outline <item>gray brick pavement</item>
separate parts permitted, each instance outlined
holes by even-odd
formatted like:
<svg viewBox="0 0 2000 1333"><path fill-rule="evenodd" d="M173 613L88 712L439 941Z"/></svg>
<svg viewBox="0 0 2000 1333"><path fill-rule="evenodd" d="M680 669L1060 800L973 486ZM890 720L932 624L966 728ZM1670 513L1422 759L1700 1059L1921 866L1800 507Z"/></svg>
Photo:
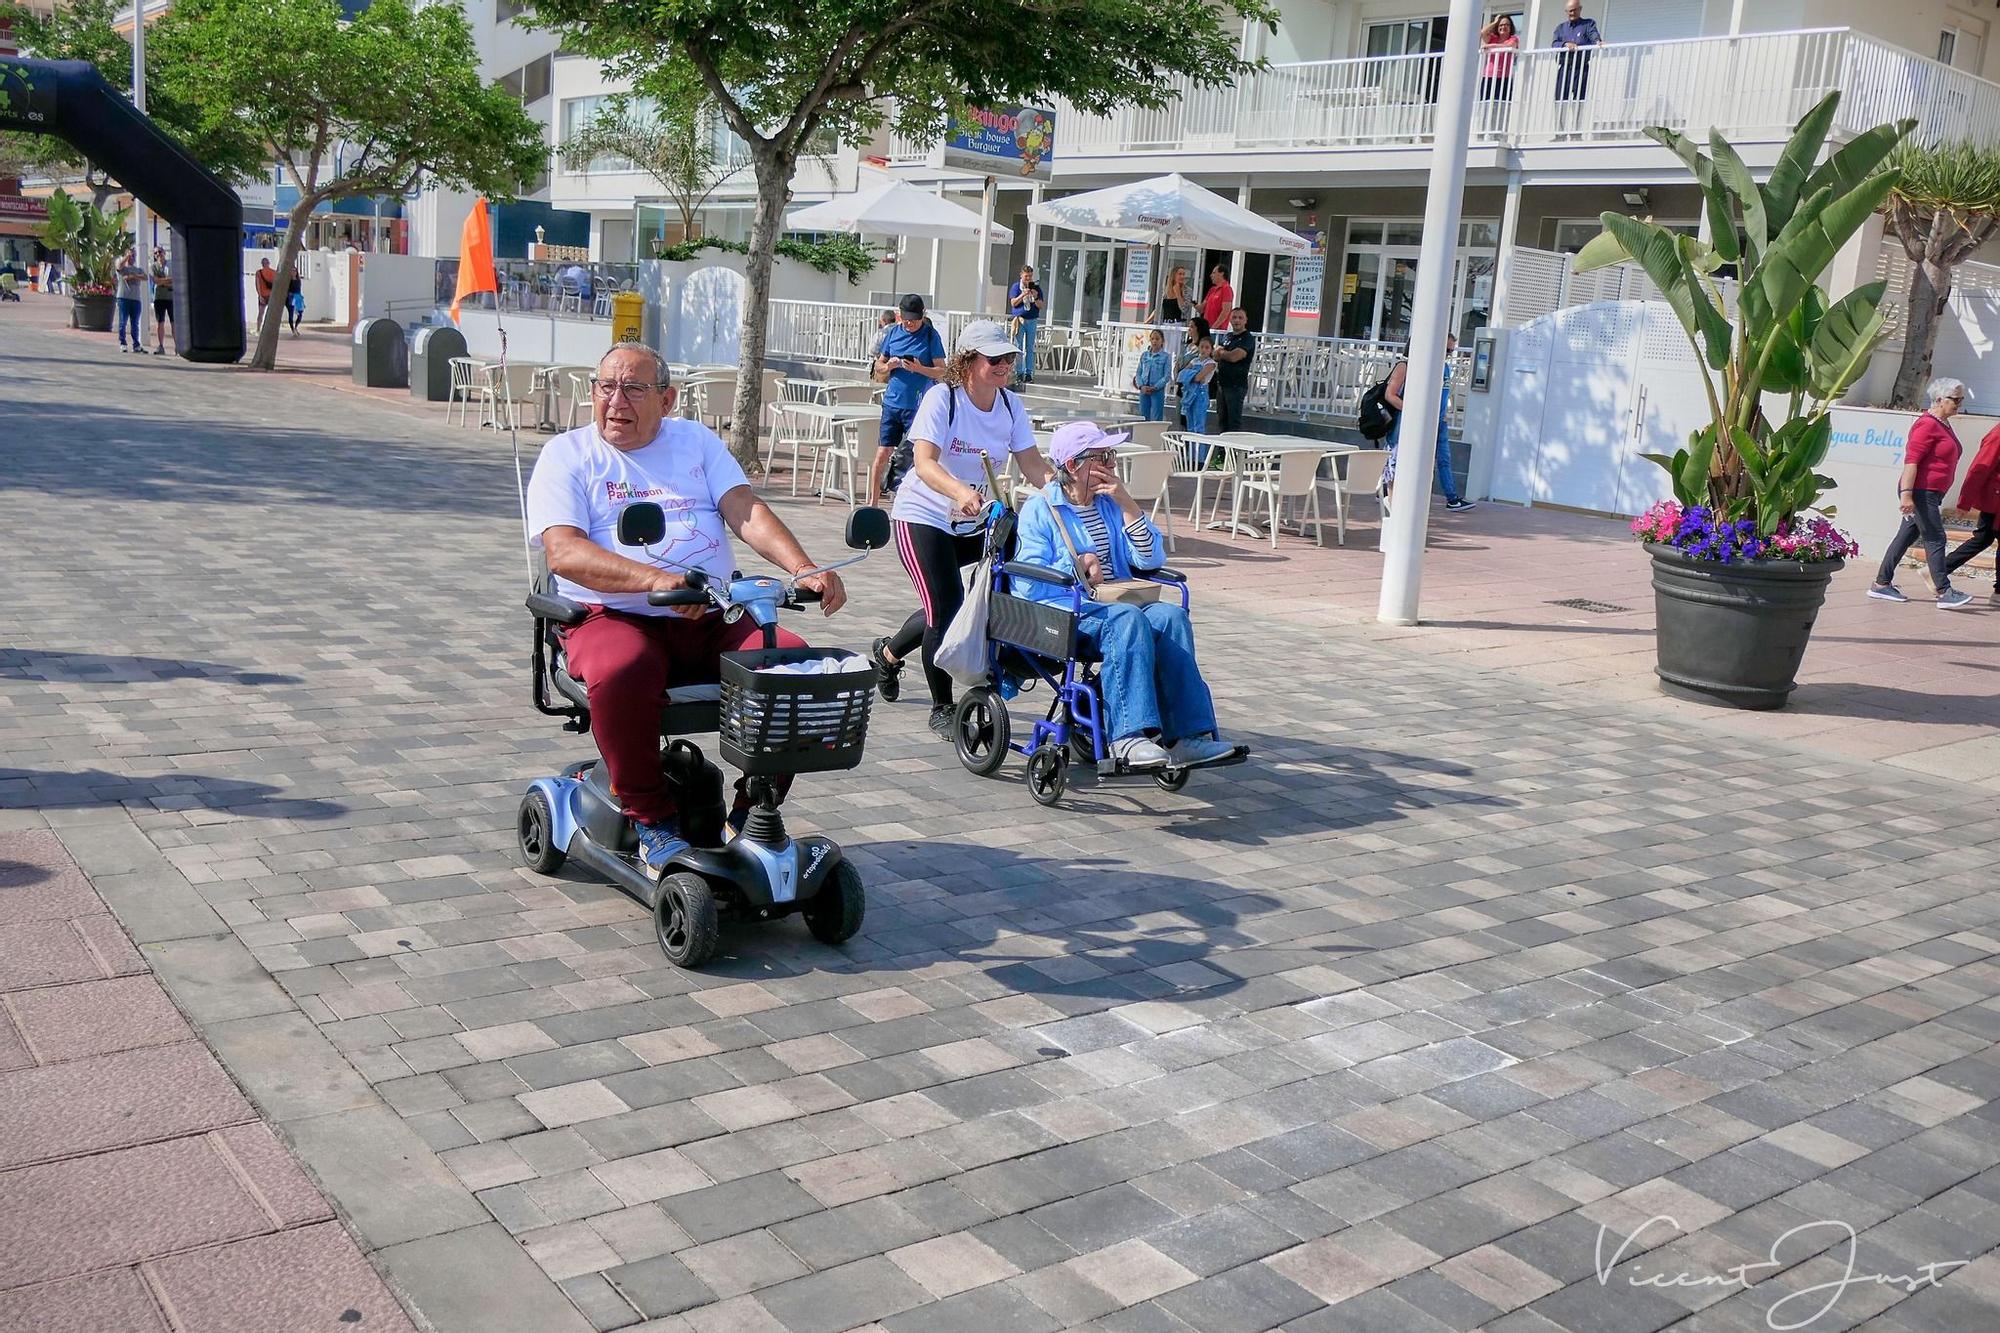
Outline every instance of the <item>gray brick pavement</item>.
<svg viewBox="0 0 2000 1333"><path fill-rule="evenodd" d="M1029 1328L1725 1328L1758 1326L1781 1295L1837 1276L1845 1232L1795 1232L1752 1288L1635 1286L1638 1279L1762 1261L1790 1227L1833 1218L1853 1226L1856 1273L1973 1259L1934 1286L1851 1289L1826 1319L1912 1329L1989 1325L2000 1312L2000 971L1991 804L1922 777L1678 730L1661 720L1233 606L1198 603L1199 635L1226 729L1257 746L1256 762L1178 794L1099 788L1044 812L1015 781L973 780L929 739L915 704L882 710L863 769L798 784L796 820L840 838L870 883L867 928L841 951L815 945L796 923L728 934L723 958L699 975L664 967L638 909L604 885L528 875L508 853L521 783L589 750L528 709L512 478L501 445L315 388L171 366L124 367L64 343L55 357L11 361L20 407L0 470L0 545L16 626L0 653L0 818L31 810L63 832L190 1014L313 1169L405 1294L442 1328L497 1328L491 1296L448 1270L469 1260L547 1280L536 1311L573 1306L578 1328ZM907 610L903 573L881 558L855 576L856 609L810 635L858 645ZM836 509L784 505L814 549L830 549ZM1597 1252L1638 1236L1603 1283Z"/></svg>

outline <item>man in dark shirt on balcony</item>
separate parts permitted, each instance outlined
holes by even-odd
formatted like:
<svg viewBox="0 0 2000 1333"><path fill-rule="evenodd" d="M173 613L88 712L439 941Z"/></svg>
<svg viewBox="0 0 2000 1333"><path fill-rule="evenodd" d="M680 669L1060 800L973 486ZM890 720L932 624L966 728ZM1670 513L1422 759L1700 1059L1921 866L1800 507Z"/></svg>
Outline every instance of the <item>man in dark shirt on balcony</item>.
<svg viewBox="0 0 2000 1333"><path fill-rule="evenodd" d="M1580 104L1586 97L1590 58L1589 49L1602 44L1603 40L1597 22L1582 15L1582 0L1567 0L1565 20L1555 27L1551 47L1563 52L1558 63L1556 97L1558 102L1568 104L1559 110L1559 128L1574 133L1581 116Z"/></svg>

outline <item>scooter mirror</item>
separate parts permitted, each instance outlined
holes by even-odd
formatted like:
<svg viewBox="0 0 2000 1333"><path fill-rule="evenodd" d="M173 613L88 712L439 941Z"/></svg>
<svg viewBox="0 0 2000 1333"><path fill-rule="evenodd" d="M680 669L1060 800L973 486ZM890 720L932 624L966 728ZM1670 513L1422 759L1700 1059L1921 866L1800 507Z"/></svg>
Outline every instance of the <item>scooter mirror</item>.
<svg viewBox="0 0 2000 1333"><path fill-rule="evenodd" d="M846 529L846 544L849 548L864 551L878 549L887 545L891 536L890 520L886 512L876 507L861 507L851 512Z"/></svg>
<svg viewBox="0 0 2000 1333"><path fill-rule="evenodd" d="M665 517L661 506L651 501L639 501L628 504L620 511L617 522L617 540L622 546L641 547L659 543L665 536Z"/></svg>

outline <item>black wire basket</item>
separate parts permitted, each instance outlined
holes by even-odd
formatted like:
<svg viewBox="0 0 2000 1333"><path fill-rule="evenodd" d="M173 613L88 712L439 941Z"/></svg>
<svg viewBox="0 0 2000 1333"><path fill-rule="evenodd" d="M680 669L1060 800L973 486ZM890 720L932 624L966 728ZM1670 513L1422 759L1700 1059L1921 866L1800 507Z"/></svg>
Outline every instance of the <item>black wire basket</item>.
<svg viewBox="0 0 2000 1333"><path fill-rule="evenodd" d="M767 777L855 768L861 761L877 674L873 665L856 653L840 649L806 647L724 652L721 665L720 749L724 760L749 777ZM844 665L838 674L794 674L772 671L768 668L816 660L834 660Z"/></svg>

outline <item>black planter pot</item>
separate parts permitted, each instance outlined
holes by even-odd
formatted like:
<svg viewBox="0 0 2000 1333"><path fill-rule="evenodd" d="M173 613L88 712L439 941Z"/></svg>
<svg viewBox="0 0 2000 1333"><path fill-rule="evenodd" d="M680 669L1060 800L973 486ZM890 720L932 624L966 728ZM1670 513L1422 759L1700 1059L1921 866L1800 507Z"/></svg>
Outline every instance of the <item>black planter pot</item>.
<svg viewBox="0 0 2000 1333"><path fill-rule="evenodd" d="M1726 564L1692 559L1673 548L1649 543L1656 600L1656 670L1663 691L1672 696L1754 710L1782 708L1790 694L1828 585L1846 561Z"/></svg>
<svg viewBox="0 0 2000 1333"><path fill-rule="evenodd" d="M72 297L75 326L83 330L108 333L112 330L115 305L115 298L110 295L77 295Z"/></svg>

